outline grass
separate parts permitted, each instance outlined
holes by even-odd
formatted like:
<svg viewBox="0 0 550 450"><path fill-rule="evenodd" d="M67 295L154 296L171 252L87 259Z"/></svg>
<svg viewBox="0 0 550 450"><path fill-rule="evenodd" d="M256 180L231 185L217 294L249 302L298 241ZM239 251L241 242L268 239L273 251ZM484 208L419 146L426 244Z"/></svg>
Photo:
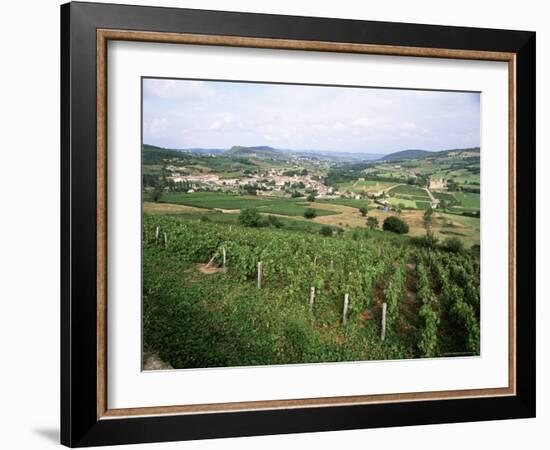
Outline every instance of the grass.
<svg viewBox="0 0 550 450"><path fill-rule="evenodd" d="M416 202L412 200L408 199L393 197L388 199L388 204L395 207L402 205L406 208L411 208L413 209L417 207Z"/></svg>
<svg viewBox="0 0 550 450"><path fill-rule="evenodd" d="M463 208L469 210L480 210L480 194L474 193L468 193L460 192L455 194L455 196L460 203Z"/></svg>
<svg viewBox="0 0 550 450"><path fill-rule="evenodd" d="M452 204L456 204L457 200L455 196L451 193L441 192L432 191L432 195L437 199L446 201Z"/></svg>
<svg viewBox="0 0 550 450"><path fill-rule="evenodd" d="M310 203L304 202L293 202L285 201L285 202L264 206L259 207L257 211L261 212L269 213L288 216L302 216L307 208L310 206ZM328 210L320 209L316 209L317 216L321 216L338 214L337 212Z"/></svg>
<svg viewBox="0 0 550 450"><path fill-rule="evenodd" d="M389 190L387 194L394 195L404 195L417 197L424 198L429 198L427 192L423 189L419 187L411 185L399 185Z"/></svg>
<svg viewBox="0 0 550 450"><path fill-rule="evenodd" d="M371 202L368 200L361 200L345 198L337 198L333 199L316 199L314 203L325 204L333 204L338 205L347 206L359 209L359 208L371 205Z"/></svg>
<svg viewBox="0 0 550 450"><path fill-rule="evenodd" d="M184 205L163 204L155 203L144 203L144 212L153 215L161 215L174 218L185 221L198 221L206 219L210 222L224 224L238 224L239 213L227 213L184 206ZM324 225L310 220L295 218L276 217L282 229L288 230L318 233ZM329 225L333 231L337 231L338 227Z"/></svg>
<svg viewBox="0 0 550 450"><path fill-rule="evenodd" d="M261 212L266 212L290 216L301 216L310 203L297 201L295 198L267 197L262 196L238 195L213 192L181 193L167 193L163 195L161 202L185 205L200 208L211 209L238 210L249 207L254 207L259 208ZM317 209L318 216L337 214L335 212L327 210Z"/></svg>

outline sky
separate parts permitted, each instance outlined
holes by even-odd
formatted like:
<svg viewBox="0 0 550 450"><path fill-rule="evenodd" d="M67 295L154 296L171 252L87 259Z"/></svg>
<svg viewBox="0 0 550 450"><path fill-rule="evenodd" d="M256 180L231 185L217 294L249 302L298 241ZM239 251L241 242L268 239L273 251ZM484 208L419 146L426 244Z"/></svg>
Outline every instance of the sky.
<svg viewBox="0 0 550 450"><path fill-rule="evenodd" d="M385 154L406 149L443 150L447 149L476 147L480 145L480 93L470 93L416 90L274 84L266 83L203 81L144 78L143 83L143 143L169 148L229 148L235 145L246 146L265 145L282 149L307 150L320 150Z"/></svg>

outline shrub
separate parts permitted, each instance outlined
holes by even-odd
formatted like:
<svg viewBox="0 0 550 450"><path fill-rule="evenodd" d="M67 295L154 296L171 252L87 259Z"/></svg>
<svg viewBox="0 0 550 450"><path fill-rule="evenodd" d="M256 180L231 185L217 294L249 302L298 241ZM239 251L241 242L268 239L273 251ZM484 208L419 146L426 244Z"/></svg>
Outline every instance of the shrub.
<svg viewBox="0 0 550 450"><path fill-rule="evenodd" d="M320 234L327 237L332 236L332 232L333 234L331 227L327 226L322 226L320 230Z"/></svg>
<svg viewBox="0 0 550 450"><path fill-rule="evenodd" d="M204 215L200 217L200 221L205 223L210 222L211 222L211 220L208 216L204 216Z"/></svg>
<svg viewBox="0 0 550 450"><path fill-rule="evenodd" d="M411 242L420 247L435 249L437 247L438 239L433 233L434 232L428 231L425 236L417 237L411 237Z"/></svg>
<svg viewBox="0 0 550 450"><path fill-rule="evenodd" d="M314 202L315 200L315 195L312 193L307 196L307 201L310 202Z"/></svg>
<svg viewBox="0 0 550 450"><path fill-rule="evenodd" d="M266 224L269 226L277 228L282 228L283 226L283 224L280 219L275 216L271 215L268 215L266 219Z"/></svg>
<svg viewBox="0 0 550 450"><path fill-rule="evenodd" d="M368 211L368 208L365 206L359 209L360 212L363 217L367 215Z"/></svg>
<svg viewBox="0 0 550 450"><path fill-rule="evenodd" d="M375 217L368 217L367 220L367 225L371 230L375 229L379 227L379 222L377 218Z"/></svg>
<svg viewBox="0 0 550 450"><path fill-rule="evenodd" d="M259 213L256 208L244 208L239 215L238 220L240 224L250 227L260 227L262 219Z"/></svg>
<svg viewBox="0 0 550 450"><path fill-rule="evenodd" d="M161 186L155 186L154 190L151 193L151 198L154 203L159 202L162 196L163 192L163 190Z"/></svg>
<svg viewBox="0 0 550 450"><path fill-rule="evenodd" d="M318 216L315 210L311 208L307 208L304 213L304 217L307 219L312 219Z"/></svg>
<svg viewBox="0 0 550 450"><path fill-rule="evenodd" d="M409 227L406 222L399 218L395 216L390 216L385 219L383 225L383 230L401 234L405 234L409 232Z"/></svg>
<svg viewBox="0 0 550 450"><path fill-rule="evenodd" d="M443 247L448 251L455 253L459 253L463 251L464 247L463 242L459 239L455 237L451 237L453 238L447 238L444 242Z"/></svg>
<svg viewBox="0 0 550 450"><path fill-rule="evenodd" d="M293 191L291 194L291 198L297 198L302 197L302 194L301 193L297 191Z"/></svg>

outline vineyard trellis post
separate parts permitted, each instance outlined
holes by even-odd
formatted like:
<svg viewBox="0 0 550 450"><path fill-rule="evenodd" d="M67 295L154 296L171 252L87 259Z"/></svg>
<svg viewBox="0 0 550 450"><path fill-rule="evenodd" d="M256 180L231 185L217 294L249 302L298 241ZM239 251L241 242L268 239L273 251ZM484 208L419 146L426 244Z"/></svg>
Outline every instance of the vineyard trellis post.
<svg viewBox="0 0 550 450"><path fill-rule="evenodd" d="M157 246L159 242L159 240L160 226L157 226L155 232L155 242Z"/></svg>
<svg viewBox="0 0 550 450"><path fill-rule="evenodd" d="M387 304L385 301L382 306L382 310L381 329L381 340L383 341L385 340L386 328L386 322L387 308Z"/></svg>
<svg viewBox="0 0 550 450"><path fill-rule="evenodd" d="M260 288L262 287L263 279L263 264L260 260L258 263L257 276L257 284L258 288Z"/></svg>
<svg viewBox="0 0 550 450"><path fill-rule="evenodd" d="M315 287L311 287L310 290L310 296L309 307L309 311L312 312L315 298Z"/></svg>
<svg viewBox="0 0 550 450"><path fill-rule="evenodd" d="M168 233L164 232L164 240L165 248L168 248L168 241L167 234Z"/></svg>
<svg viewBox="0 0 550 450"><path fill-rule="evenodd" d="M342 321L344 326L347 322L348 309L349 303L349 294L346 293L344 297L343 317Z"/></svg>
<svg viewBox="0 0 550 450"><path fill-rule="evenodd" d="M226 270L226 251L225 247L222 247L222 253L223 265L223 269Z"/></svg>

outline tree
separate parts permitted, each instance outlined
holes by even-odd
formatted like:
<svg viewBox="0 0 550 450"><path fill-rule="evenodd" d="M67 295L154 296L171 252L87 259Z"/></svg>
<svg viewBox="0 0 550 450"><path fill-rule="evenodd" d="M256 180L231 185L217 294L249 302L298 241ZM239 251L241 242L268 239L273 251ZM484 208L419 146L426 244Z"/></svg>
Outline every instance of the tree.
<svg viewBox="0 0 550 450"><path fill-rule="evenodd" d="M261 224L261 216L256 208L244 208L240 213L238 219L239 223L245 226L252 227L259 227Z"/></svg>
<svg viewBox="0 0 550 450"><path fill-rule="evenodd" d="M248 184L243 187L243 188L249 196L250 195L257 195L257 187L256 185Z"/></svg>
<svg viewBox="0 0 550 450"><path fill-rule="evenodd" d="M401 234L405 234L409 232L409 228L408 224L398 217L396 216L390 216L385 219L383 225L383 230Z"/></svg>
<svg viewBox="0 0 550 450"><path fill-rule="evenodd" d="M423 217L424 227L425 227L427 234L432 232L431 231L431 226L433 218L433 210L430 205L430 207L424 212Z"/></svg>
<svg viewBox="0 0 550 450"><path fill-rule="evenodd" d="M307 200L309 202L314 202L315 200L315 195L312 193L310 193L307 197L306 201Z"/></svg>
<svg viewBox="0 0 550 450"><path fill-rule="evenodd" d="M369 228L369 229L373 230L379 227L379 222L377 218L372 216L367 218L367 225Z"/></svg>
<svg viewBox="0 0 550 450"><path fill-rule="evenodd" d="M291 197L294 198L302 197L302 194L301 193L297 191L293 191L291 194Z"/></svg>
<svg viewBox="0 0 550 450"><path fill-rule="evenodd" d="M304 217L307 219L312 219L316 217L317 215L316 211L314 209L310 208L307 208L304 213Z"/></svg>
<svg viewBox="0 0 550 450"><path fill-rule="evenodd" d="M368 213L368 207L364 206L359 209L359 210L362 216L365 217Z"/></svg>
<svg viewBox="0 0 550 450"><path fill-rule="evenodd" d="M151 198L153 201L154 202L159 202L162 196L163 192L163 188L159 185L157 185L153 190L151 193Z"/></svg>
<svg viewBox="0 0 550 450"><path fill-rule="evenodd" d="M331 227L327 226L322 226L320 230L320 234L327 237L332 236L333 233Z"/></svg>

